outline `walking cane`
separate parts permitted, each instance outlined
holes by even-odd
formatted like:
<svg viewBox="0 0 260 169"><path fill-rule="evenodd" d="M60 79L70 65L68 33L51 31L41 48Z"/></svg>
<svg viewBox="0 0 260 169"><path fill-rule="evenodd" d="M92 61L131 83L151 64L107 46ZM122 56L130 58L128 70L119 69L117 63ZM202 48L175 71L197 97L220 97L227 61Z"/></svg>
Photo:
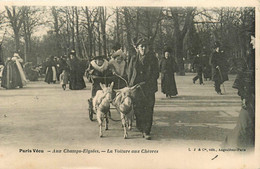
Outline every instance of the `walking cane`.
<svg viewBox="0 0 260 169"><path fill-rule="evenodd" d="M219 66L217 66L217 68L219 72L222 83L224 92L226 94L224 83L222 74Z"/></svg>

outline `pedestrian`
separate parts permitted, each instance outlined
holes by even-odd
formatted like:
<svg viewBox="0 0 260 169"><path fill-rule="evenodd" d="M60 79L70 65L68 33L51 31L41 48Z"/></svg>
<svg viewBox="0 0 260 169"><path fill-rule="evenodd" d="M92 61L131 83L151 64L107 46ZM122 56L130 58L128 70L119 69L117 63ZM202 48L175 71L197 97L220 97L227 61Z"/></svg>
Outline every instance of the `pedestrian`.
<svg viewBox="0 0 260 169"><path fill-rule="evenodd" d="M194 59L193 63L192 68L196 70L197 74L193 79L193 80L194 85L199 78L199 83L200 85L204 83L203 82L202 74L204 66L202 58L199 54L197 54Z"/></svg>
<svg viewBox="0 0 260 169"><path fill-rule="evenodd" d="M209 80L210 82L212 74L212 69L210 63L209 56L207 54L203 53L202 54L202 58L204 66L203 69L203 76L205 81Z"/></svg>
<svg viewBox="0 0 260 169"><path fill-rule="evenodd" d="M120 44L116 43L116 45L112 48L114 52L110 61L109 62L109 66L112 72L118 76L115 76L114 79L114 89L120 89L126 87L126 84L124 80L122 79L127 79L126 71L127 65L126 60L126 56L122 50ZM121 77L118 77L119 76Z"/></svg>
<svg viewBox="0 0 260 169"><path fill-rule="evenodd" d="M46 71L45 69L46 74L45 78L45 82L49 84L52 83L54 83L55 84L57 80L57 72L56 74L57 70L56 65L54 61L54 56L50 56L45 65L46 67Z"/></svg>
<svg viewBox="0 0 260 169"><path fill-rule="evenodd" d="M223 50L221 47L219 42L217 41L215 44L215 50L212 55L211 63L212 67L212 79L214 82L215 90L218 94L222 95L222 92L220 86L222 84L226 81L228 80L228 69L227 60Z"/></svg>
<svg viewBox="0 0 260 169"><path fill-rule="evenodd" d="M54 62L56 69L56 73L57 81L60 81L59 76L60 78L60 74L62 73L62 70L61 70L59 62L60 62L60 58L55 56L54 58Z"/></svg>
<svg viewBox="0 0 260 169"><path fill-rule="evenodd" d="M160 63L161 81L161 87L162 93L166 94L166 98L170 98L177 95L178 93L176 84L175 79L175 75L174 75L177 70L177 64L174 57L170 54L172 50L170 48L166 48L164 52L164 58L163 56Z"/></svg>
<svg viewBox="0 0 260 169"><path fill-rule="evenodd" d="M137 53L130 57L129 65L127 70L129 86L133 86L137 84L143 83L136 93L134 101L134 113L136 117L136 123L137 129L142 132L144 137L148 140L150 140L151 136L150 134L153 121L153 117L155 100L155 93L158 91L157 80L159 77L159 68L158 61L153 50L152 45L150 40L146 40L142 39L142 40L137 41L135 46Z"/></svg>
<svg viewBox="0 0 260 169"><path fill-rule="evenodd" d="M246 148L253 149L255 145L255 45L254 41L255 37L255 25L253 24L251 32L251 42L249 54L244 58L246 59L241 59L240 66L236 78L232 87L238 90L238 94L241 98L242 104L236 126L229 135L225 138L224 146L229 147L233 146L231 147Z"/></svg>
<svg viewBox="0 0 260 169"><path fill-rule="evenodd" d="M81 90L85 88L86 86L85 82L83 78L85 71L85 65L83 61L78 58L77 58L75 50L71 50L68 64L69 64L70 71L69 82L69 89L74 90Z"/></svg>
<svg viewBox="0 0 260 169"><path fill-rule="evenodd" d="M62 70L62 73L60 75L60 83L62 86L63 90L66 90L66 86L69 82L69 66L66 61L67 60L66 56L62 56L59 61L59 68L61 72Z"/></svg>
<svg viewBox="0 0 260 169"><path fill-rule="evenodd" d="M23 60L19 55L18 53L14 53L13 57L7 59L7 61L3 70L1 85L3 87L7 89L13 89L17 87L22 88L25 86L27 81L21 64L23 61Z"/></svg>

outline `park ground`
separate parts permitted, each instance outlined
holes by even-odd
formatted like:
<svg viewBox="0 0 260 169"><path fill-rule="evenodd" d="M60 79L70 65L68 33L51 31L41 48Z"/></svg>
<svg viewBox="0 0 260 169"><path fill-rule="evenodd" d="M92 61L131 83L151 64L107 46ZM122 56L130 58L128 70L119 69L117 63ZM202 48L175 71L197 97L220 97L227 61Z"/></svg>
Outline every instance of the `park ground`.
<svg viewBox="0 0 260 169"><path fill-rule="evenodd" d="M64 168L88 166L106 168L129 168L134 168L138 161L141 168L160 168L164 166L169 168L175 165L181 165L181 168L188 168L192 164L184 161L189 160L195 162L194 164L201 159L205 159L212 163L212 158L225 160L226 155L218 151L225 138L232 130L236 124L241 106L241 102L236 90L231 87L236 75L229 75L229 81L224 83L225 87L225 91L223 95L218 95L214 90L214 86L212 81L204 81L204 85L193 84L192 79L195 73L189 73L184 76L176 76L176 80L179 96L170 99L161 93L159 80L159 90L156 94L156 102L154 110L154 119L151 136L153 140L147 140L143 139L141 133L135 129L135 122L133 130L129 132L129 139L123 139L123 129L122 129L119 115L113 107L111 107L111 114L112 118L109 123L109 130L104 132L104 138L99 138L99 130L97 121L90 121L88 115L88 100L90 96L90 88L91 84L86 81L87 86L85 90L73 91L68 89L63 91L60 84L48 84L42 81L29 82L25 88L9 90L0 89L0 162L0 168L3 169L13 166L13 168L51 168L48 164L53 164L53 168ZM93 152L92 154L84 153L65 153L63 149L78 150L87 149ZM44 153L24 152L34 149L44 150ZM140 150L140 153L129 153L127 156L127 150ZM115 161L125 164L125 167L120 167ZM214 162L213 166L220 167L220 163ZM62 150L61 154L52 152L55 150ZM232 160L228 161L226 166L232 165ZM11 160L15 158L18 159L18 163ZM209 152L209 149L215 149L215 152Z"/></svg>

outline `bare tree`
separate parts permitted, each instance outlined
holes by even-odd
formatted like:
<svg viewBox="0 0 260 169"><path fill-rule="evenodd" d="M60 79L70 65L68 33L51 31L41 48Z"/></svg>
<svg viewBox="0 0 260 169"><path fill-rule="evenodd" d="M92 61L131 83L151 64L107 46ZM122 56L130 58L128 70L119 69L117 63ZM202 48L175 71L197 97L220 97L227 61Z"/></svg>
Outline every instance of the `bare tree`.
<svg viewBox="0 0 260 169"><path fill-rule="evenodd" d="M60 56L64 53L62 49L62 41L61 36L60 32L61 34L61 29L64 25L65 23L64 19L60 16L62 12L62 9L61 8L53 7L51 9L53 19L53 23L55 36L55 54L56 56Z"/></svg>
<svg viewBox="0 0 260 169"><path fill-rule="evenodd" d="M15 51L18 52L20 51L20 32L22 25L24 17L24 7L18 7L12 6L11 8L6 6L5 9L6 9L8 22L10 23L10 27L11 26L14 33L15 45Z"/></svg>
<svg viewBox="0 0 260 169"><path fill-rule="evenodd" d="M44 9L41 10L41 9L33 7L24 7L23 20L23 35L25 43L24 58L26 63L29 59L29 61L33 61L35 63L37 62L37 58L32 56L31 51L32 53L32 44L31 37L32 39L32 34L38 26L48 23L42 20Z"/></svg>
<svg viewBox="0 0 260 169"><path fill-rule="evenodd" d="M168 15L172 20L174 25L174 30L175 44L174 48L175 50L175 54L177 57L178 66L180 75L185 75L184 64L183 57L184 59L183 47L183 43L185 36L187 32L190 28L194 17L194 13L195 9L193 8L185 8L187 9L179 8L170 8L170 16Z"/></svg>
<svg viewBox="0 0 260 169"><path fill-rule="evenodd" d="M93 45L93 42L95 42L93 32L94 34L95 23L96 23L98 18L97 15L98 17L98 12L97 8L92 9L92 10L87 7L83 8L82 8L85 14L86 20L86 24L83 24L83 26L87 29L88 33L89 51L89 56L92 56L93 55L93 51L95 51L94 49L93 49L95 45ZM94 53L95 56L95 52Z"/></svg>

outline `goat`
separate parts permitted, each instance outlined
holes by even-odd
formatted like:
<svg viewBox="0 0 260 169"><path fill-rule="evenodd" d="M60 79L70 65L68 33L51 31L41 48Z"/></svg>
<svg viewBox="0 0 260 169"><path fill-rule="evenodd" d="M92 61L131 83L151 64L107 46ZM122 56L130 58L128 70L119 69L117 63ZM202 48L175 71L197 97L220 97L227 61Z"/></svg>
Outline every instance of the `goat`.
<svg viewBox="0 0 260 169"><path fill-rule="evenodd" d="M102 128L103 120L106 119L105 124L105 129L108 130L108 119L107 115L109 111L110 107L110 103L112 102L112 90L114 83L113 81L110 86L109 84L108 88L107 86L101 83L100 82L100 86L102 90L98 90L94 98L93 99L93 106L94 110L96 113L97 119L99 126L99 136L102 137L103 135Z"/></svg>
<svg viewBox="0 0 260 169"><path fill-rule="evenodd" d="M126 87L122 89L118 90L116 96L113 101L113 105L115 106L117 110L120 114L124 131L124 139L128 138L127 127L130 131L132 128L132 124L134 113L133 108L133 104L134 92L137 87L140 87L140 83L132 87Z"/></svg>

